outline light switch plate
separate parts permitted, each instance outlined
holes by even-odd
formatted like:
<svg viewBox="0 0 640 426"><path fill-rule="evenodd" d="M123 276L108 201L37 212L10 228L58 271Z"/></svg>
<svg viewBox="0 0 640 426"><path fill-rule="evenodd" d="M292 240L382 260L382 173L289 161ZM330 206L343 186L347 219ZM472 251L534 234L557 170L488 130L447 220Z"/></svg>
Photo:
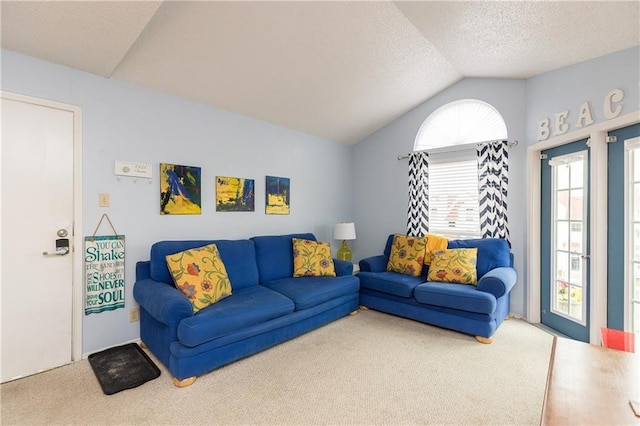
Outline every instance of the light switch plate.
<svg viewBox="0 0 640 426"><path fill-rule="evenodd" d="M109 207L110 203L110 198L108 193L100 193L99 196L99 207Z"/></svg>

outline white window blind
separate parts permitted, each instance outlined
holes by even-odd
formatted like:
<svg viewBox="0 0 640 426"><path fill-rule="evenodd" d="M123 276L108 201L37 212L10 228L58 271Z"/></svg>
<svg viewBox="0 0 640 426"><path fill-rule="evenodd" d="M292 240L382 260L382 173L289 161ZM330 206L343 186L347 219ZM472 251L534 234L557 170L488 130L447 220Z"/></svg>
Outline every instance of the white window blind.
<svg viewBox="0 0 640 426"><path fill-rule="evenodd" d="M480 238L478 179L478 173L477 160L455 160L439 162L435 162L429 166L429 232L444 235L450 238Z"/></svg>

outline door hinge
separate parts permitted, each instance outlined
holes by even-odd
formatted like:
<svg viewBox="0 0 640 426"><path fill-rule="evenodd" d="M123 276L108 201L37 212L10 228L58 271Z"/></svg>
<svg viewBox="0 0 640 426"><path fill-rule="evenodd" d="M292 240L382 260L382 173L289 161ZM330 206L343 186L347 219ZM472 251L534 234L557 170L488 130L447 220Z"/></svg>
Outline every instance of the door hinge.
<svg viewBox="0 0 640 426"><path fill-rule="evenodd" d="M607 136L605 140L606 140L607 143L613 143L617 142L617 136Z"/></svg>
<svg viewBox="0 0 640 426"><path fill-rule="evenodd" d="M540 160L544 160L548 159L548 155L546 154L540 154Z"/></svg>

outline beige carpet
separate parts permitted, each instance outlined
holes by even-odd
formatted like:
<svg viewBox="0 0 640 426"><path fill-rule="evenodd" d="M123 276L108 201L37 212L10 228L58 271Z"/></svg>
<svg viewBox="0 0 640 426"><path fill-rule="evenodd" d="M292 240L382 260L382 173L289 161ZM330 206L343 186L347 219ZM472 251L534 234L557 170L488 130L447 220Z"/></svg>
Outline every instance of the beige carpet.
<svg viewBox="0 0 640 426"><path fill-rule="evenodd" d="M420 424L461 424L512 425L539 424L552 339L549 334L521 320L507 320L497 332L492 345L479 344L473 337L372 311L361 311L359 315L344 318L278 346L200 377L192 386L184 389L175 388L166 369L154 358L163 371L160 377L137 388L109 396L104 396L87 360L0 386L3 424L300 424L374 424L397 425Z"/></svg>

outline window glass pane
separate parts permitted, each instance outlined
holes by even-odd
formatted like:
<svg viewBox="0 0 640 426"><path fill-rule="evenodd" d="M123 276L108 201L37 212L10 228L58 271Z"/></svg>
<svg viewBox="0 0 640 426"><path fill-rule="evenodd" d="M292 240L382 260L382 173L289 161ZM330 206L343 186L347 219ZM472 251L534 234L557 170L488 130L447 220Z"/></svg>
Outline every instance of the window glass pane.
<svg viewBox="0 0 640 426"><path fill-rule="evenodd" d="M583 295L583 291L581 287L577 287L571 286L570 295L570 316L578 320L582 320L582 311Z"/></svg>
<svg viewBox="0 0 640 426"><path fill-rule="evenodd" d="M562 220L566 220L570 218L568 214L569 210L569 190L564 190L562 191L558 191L556 195L555 219Z"/></svg>
<svg viewBox="0 0 640 426"><path fill-rule="evenodd" d="M556 284L556 304L555 309L563 313L568 314L569 312L568 304L569 296L569 287L567 283L563 281L557 281Z"/></svg>
<svg viewBox="0 0 640 426"><path fill-rule="evenodd" d="M570 163L570 180L571 178L570 184L572 188L583 188L583 175L584 171L583 167L584 163L583 161L578 161Z"/></svg>
<svg viewBox="0 0 640 426"><path fill-rule="evenodd" d="M633 220L636 221L640 221L640 183L637 183L633 184ZM640 168L640 163L638 168L639 170Z"/></svg>
<svg viewBox="0 0 640 426"><path fill-rule="evenodd" d="M633 245L632 249L633 251L631 254L632 259L638 262L640 262L640 223L636 223L632 225L634 230L633 233Z"/></svg>
<svg viewBox="0 0 640 426"><path fill-rule="evenodd" d="M577 285L582 285L583 282L582 277L583 272L582 269L582 260L580 256L576 255L570 255L570 283Z"/></svg>
<svg viewBox="0 0 640 426"><path fill-rule="evenodd" d="M577 190L571 190L570 211L570 220L582 220L583 214L583 192L582 188Z"/></svg>
<svg viewBox="0 0 640 426"><path fill-rule="evenodd" d="M556 224L556 248L562 250L569 251L569 223L565 221L557 221Z"/></svg>
<svg viewBox="0 0 640 426"><path fill-rule="evenodd" d="M581 222L571 222L570 229L571 229L570 236L570 251L576 253L583 253L583 249L582 245L583 241L582 224Z"/></svg>
<svg viewBox="0 0 640 426"><path fill-rule="evenodd" d="M631 330L635 333L640 333L640 303L635 303L631 306L633 306L633 330Z"/></svg>
<svg viewBox="0 0 640 426"><path fill-rule="evenodd" d="M569 165L561 165L556 167L555 166L556 174L556 189L564 189L569 188Z"/></svg>
<svg viewBox="0 0 640 426"><path fill-rule="evenodd" d="M569 281L569 254L565 252L560 252L560 251L556 253L556 276L557 280L562 281Z"/></svg>
<svg viewBox="0 0 640 426"><path fill-rule="evenodd" d="M634 263L633 268L633 278L632 276L633 284L633 288L632 297L634 301L639 302L640 302L640 263Z"/></svg>

